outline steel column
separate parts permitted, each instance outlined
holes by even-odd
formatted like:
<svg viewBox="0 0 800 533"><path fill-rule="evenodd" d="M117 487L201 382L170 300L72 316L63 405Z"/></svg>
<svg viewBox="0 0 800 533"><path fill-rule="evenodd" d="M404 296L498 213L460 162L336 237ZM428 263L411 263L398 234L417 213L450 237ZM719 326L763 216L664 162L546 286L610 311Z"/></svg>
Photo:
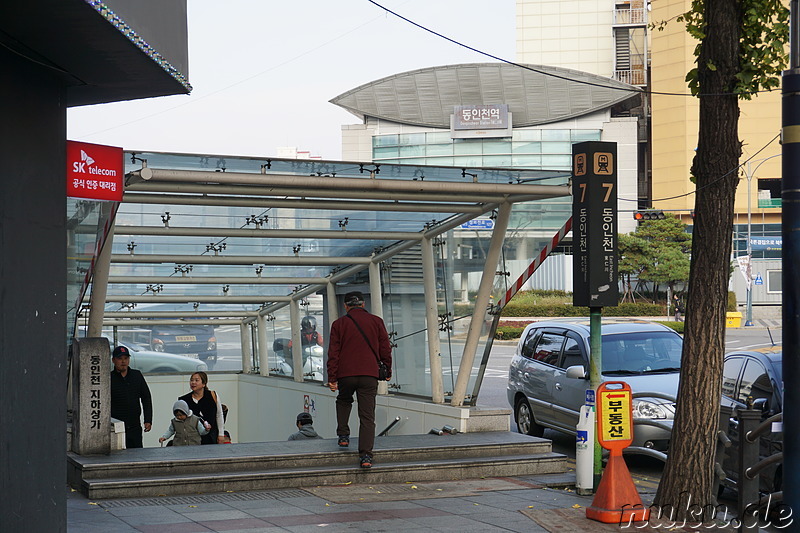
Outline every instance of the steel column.
<svg viewBox="0 0 800 533"><path fill-rule="evenodd" d="M241 351L242 355L242 370L244 374L248 374L252 372L252 356L251 358L252 351L249 330L249 325L242 323L240 327Z"/></svg>
<svg viewBox="0 0 800 533"><path fill-rule="evenodd" d="M86 336L88 337L101 337L109 277L115 227L115 223L111 223L110 227L102 248L95 263L92 279L92 289L90 299L90 310ZM116 210L112 209L111 217L115 215Z"/></svg>
<svg viewBox="0 0 800 533"><path fill-rule="evenodd" d="M301 323L299 300L294 299L289 303L290 315L291 333L292 345L291 349L292 357L293 378L295 382L300 382L304 381L303 372L302 341L301 336L300 321Z"/></svg>
<svg viewBox="0 0 800 533"><path fill-rule="evenodd" d="M425 238L422 242L422 259L424 291L426 307L426 324L431 382L431 396L433 403L440 404L444 403L443 380L439 332L436 284L436 274L433 245L431 239Z"/></svg>
<svg viewBox="0 0 800 533"><path fill-rule="evenodd" d="M257 324L258 352L259 374L262 376L269 376L269 352L267 336L267 317L263 315L259 315L256 322Z"/></svg>
<svg viewBox="0 0 800 533"><path fill-rule="evenodd" d="M463 353L459 367L457 378L450 405L457 406L463 405L464 400L475 357L483 322L486 315L492 288L512 206L509 202L500 205L489 247L475 303L473 314L471 318Z"/></svg>

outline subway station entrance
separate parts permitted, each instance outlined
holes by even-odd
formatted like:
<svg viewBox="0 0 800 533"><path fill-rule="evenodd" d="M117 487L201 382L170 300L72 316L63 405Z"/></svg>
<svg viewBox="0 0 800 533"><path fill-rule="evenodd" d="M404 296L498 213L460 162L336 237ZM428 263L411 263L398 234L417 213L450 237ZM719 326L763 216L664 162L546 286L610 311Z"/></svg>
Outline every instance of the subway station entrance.
<svg viewBox="0 0 800 533"><path fill-rule="evenodd" d="M75 337L106 337L112 346L123 342L132 349L132 367L141 366L153 392L155 428L168 425L173 398L185 391L192 370L208 369L211 387L219 392L231 411L226 425L236 443L283 440L298 411L313 412L319 432L334 435L333 394L326 390L325 361L328 326L343 312L342 295L356 289L367 295L367 310L384 318L393 346L393 380L380 386L377 418L378 430L393 423L392 434L413 436L443 423L470 432L470 408L474 415L490 341L494 305L551 235L571 216L567 171L437 167L181 154L126 152L124 200L118 204L70 199L70 240L75 267L71 310ZM492 420L473 421L473 429L508 427L508 412ZM301 339L301 327L312 323L322 342L305 346ZM156 431L145 435L145 447L158 445Z"/></svg>

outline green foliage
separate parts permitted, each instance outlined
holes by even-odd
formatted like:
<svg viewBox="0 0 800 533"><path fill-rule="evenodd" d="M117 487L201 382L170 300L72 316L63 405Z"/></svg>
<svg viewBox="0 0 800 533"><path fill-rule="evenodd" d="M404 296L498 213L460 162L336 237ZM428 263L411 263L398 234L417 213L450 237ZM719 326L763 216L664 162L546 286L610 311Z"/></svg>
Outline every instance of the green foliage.
<svg viewBox="0 0 800 533"><path fill-rule="evenodd" d="M684 328L685 322L667 321L655 321L657 322L671 328L680 334L684 334Z"/></svg>
<svg viewBox="0 0 800 533"><path fill-rule="evenodd" d="M737 300L735 292L729 291L728 294L726 310L728 312L734 312L738 310L737 304Z"/></svg>
<svg viewBox="0 0 800 533"><path fill-rule="evenodd" d="M736 75L737 85L731 90L742 99L749 100L753 94L763 89L769 90L776 89L780 86L781 73L787 63L786 45L789 41L789 11L781 0L740 0L741 34L739 50L739 71ZM675 19L679 22L685 22L687 32L699 41L705 39L707 22L705 12L706 0L693 0L690 10ZM694 68L685 76L693 95L699 94L698 68ZM702 43L698 42L694 55L699 58ZM705 66L710 70L716 70L716 66L708 60ZM662 29L666 22L662 22L657 29Z"/></svg>
<svg viewBox="0 0 800 533"><path fill-rule="evenodd" d="M500 340L518 339L521 335L523 331L525 326L518 327L512 326L498 326L494 338Z"/></svg>
<svg viewBox="0 0 800 533"><path fill-rule="evenodd" d="M575 307L571 303L545 304L535 304L521 303L513 300L502 310L502 317L589 317L589 307ZM634 303L626 302L620 304L616 307L603 307L604 316L662 316L666 314L666 309L664 305L641 302Z"/></svg>
<svg viewBox="0 0 800 533"><path fill-rule="evenodd" d="M637 276L640 280L666 284L671 287L678 283L687 281L689 276L691 236L686 230L686 225L672 213L666 213L665 219L641 221L634 233L619 236L619 270L621 278L625 283L625 295L630 293L630 276Z"/></svg>

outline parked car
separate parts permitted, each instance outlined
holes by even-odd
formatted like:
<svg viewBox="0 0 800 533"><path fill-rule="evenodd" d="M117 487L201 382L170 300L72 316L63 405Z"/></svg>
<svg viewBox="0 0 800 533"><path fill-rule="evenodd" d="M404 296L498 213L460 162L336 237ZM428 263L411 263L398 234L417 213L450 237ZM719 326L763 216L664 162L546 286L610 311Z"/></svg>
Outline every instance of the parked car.
<svg viewBox="0 0 800 533"><path fill-rule="evenodd" d="M164 325L154 324L155 325L130 329L118 329L118 335L123 341L138 344L157 352L169 352L175 354L182 354L195 356L204 361L210 360L214 361L217 357L217 344L214 326L199 324Z"/></svg>
<svg viewBox="0 0 800 533"><path fill-rule="evenodd" d="M183 355L164 352L150 351L139 345L131 343L118 342L117 345L122 345L128 348L130 353L130 367L137 369L144 373L173 372L185 372L208 371L207 364L194 358ZM109 340L111 347L114 347L112 340Z"/></svg>
<svg viewBox="0 0 800 533"><path fill-rule="evenodd" d="M724 361L722 390L723 394L723 405L728 405L736 409L746 409L748 398L752 398L755 407L761 410L763 420L782 412L784 387L782 375L782 352L780 346L759 351L739 351L726 354ZM733 444L727 451L723 465L726 475L723 485L734 489L739 476L738 445L740 439L737 420L733 417L727 433ZM777 463L769 466L760 473L760 490L769 493L780 491L782 487L782 465ZM783 442L782 433L770 433L761 437L759 455L762 459L783 451Z"/></svg>
<svg viewBox="0 0 800 533"><path fill-rule="evenodd" d="M524 328L510 366L507 394L519 432L540 437L546 427L575 435L580 407L584 404L589 381L590 327L588 319L558 319L535 322ZM625 453L641 453L655 455L650 450L665 451L668 447L675 410L674 398L677 394L683 338L665 325L634 319L610 319L602 321L602 381L624 381L630 385L633 395L634 441ZM657 427L652 422L666 426Z"/></svg>

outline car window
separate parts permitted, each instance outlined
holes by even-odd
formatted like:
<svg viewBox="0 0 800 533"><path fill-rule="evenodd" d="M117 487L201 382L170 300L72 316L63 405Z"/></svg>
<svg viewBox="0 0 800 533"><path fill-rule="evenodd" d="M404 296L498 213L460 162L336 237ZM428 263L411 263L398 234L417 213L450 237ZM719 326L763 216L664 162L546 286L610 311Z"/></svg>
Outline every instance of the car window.
<svg viewBox="0 0 800 533"><path fill-rule="evenodd" d="M532 328L529 332L522 346L521 353L522 356L532 360L537 338L541 330L534 328Z"/></svg>
<svg viewBox="0 0 800 533"><path fill-rule="evenodd" d="M748 359L746 363L738 391L737 398L741 402L745 403L749 395L756 399L764 398L770 400L773 395L773 391L771 382L764 366L759 362L753 359Z"/></svg>
<svg viewBox="0 0 800 533"><path fill-rule="evenodd" d="M564 335L553 333L543 333L539 338L533 356L534 359L547 364L555 365L559 359L565 339Z"/></svg>
<svg viewBox="0 0 800 533"><path fill-rule="evenodd" d="M727 397L733 399L737 399L736 390L736 384L745 359L742 357L730 357L724 361L724 364L722 386L722 394Z"/></svg>
<svg viewBox="0 0 800 533"><path fill-rule="evenodd" d="M603 372L625 371L640 372L677 371L680 367L682 347L682 340L679 335L667 331L628 333L609 335L604 335L602 339L602 364Z"/></svg>
<svg viewBox="0 0 800 533"><path fill-rule="evenodd" d="M585 361L582 352L580 342L571 337L567 337L566 340L563 351L563 356L559 366L565 369L571 366L578 365L584 365Z"/></svg>

